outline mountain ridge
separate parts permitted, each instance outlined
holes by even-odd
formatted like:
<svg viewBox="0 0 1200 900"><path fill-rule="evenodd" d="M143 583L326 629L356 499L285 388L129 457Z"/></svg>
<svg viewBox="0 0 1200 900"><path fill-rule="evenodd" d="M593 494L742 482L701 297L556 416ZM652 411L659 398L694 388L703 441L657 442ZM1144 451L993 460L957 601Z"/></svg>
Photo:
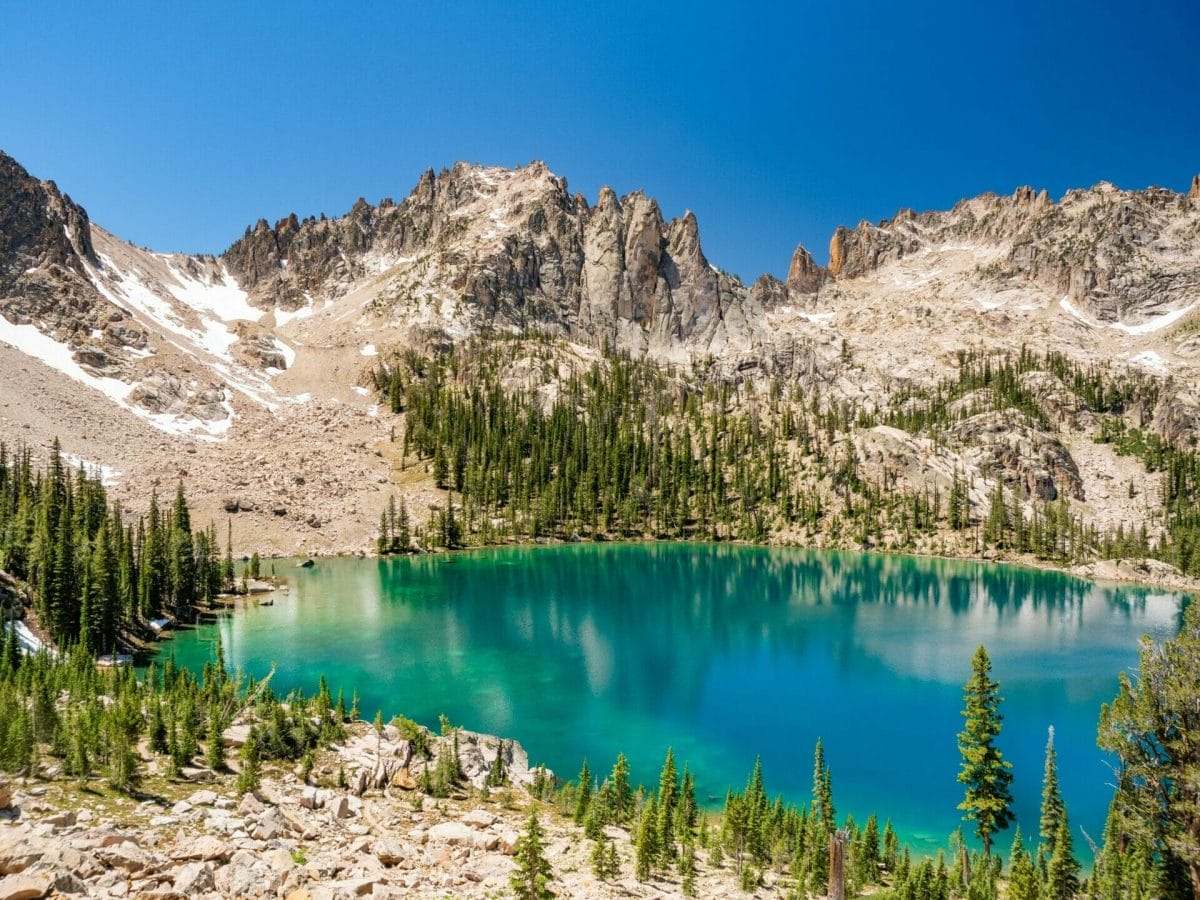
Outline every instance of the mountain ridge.
<svg viewBox="0 0 1200 900"><path fill-rule="evenodd" d="M0 412L0 440L46 443L57 433L69 451L123 473L151 469L164 484L185 470L212 488L208 512L236 511L269 534L286 529L274 546L352 549L364 546L382 496L396 484L386 439L397 427L375 396L375 371L404 351L431 352L480 336L548 336L565 343L560 369L591 365L604 351L623 351L666 368L684 380L715 379L762 389L777 380L812 398L812 404L877 409L916 384L929 387L955 370L961 351L1053 351L1086 366L1112 367L1163 383L1160 399L1144 416L1163 437L1182 443L1200 436L1200 319L1200 181L1186 194L1159 189L1125 192L1106 184L1068 192L1059 202L1029 188L969 198L944 211L900 211L890 219L834 231L829 267L797 244L784 279L764 274L750 284L710 263L693 213L666 220L657 201L640 190L620 196L606 187L591 204L541 162L513 169L462 164L423 173L405 199L354 203L345 216L259 219L219 255L155 253L122 240L91 221L85 208L0 154L0 378L23 387ZM856 454L922 456L921 441L878 430L853 436ZM338 461L323 482L296 484L293 474L318 458ZM247 471L270 469L268 498L252 501ZM962 438L981 446L971 466L995 456L984 431ZM535 385L533 356L514 383ZM426 504L442 500L428 485L413 488Z"/></svg>

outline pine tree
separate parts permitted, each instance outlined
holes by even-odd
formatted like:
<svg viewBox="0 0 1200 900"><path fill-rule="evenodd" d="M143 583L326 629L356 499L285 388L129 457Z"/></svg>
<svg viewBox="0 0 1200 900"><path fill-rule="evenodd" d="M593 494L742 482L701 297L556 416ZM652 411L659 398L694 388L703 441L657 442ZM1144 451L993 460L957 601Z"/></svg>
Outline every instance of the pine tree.
<svg viewBox="0 0 1200 900"><path fill-rule="evenodd" d="M249 793L259 788L261 755L259 740L255 730L251 730L241 751L241 769L236 780L236 788L239 794Z"/></svg>
<svg viewBox="0 0 1200 900"><path fill-rule="evenodd" d="M613 804L612 817L613 823L619 827L629 822L633 811L633 792L630 784L629 775L630 771L628 761L624 753L619 753L609 778L612 785L612 800Z"/></svg>
<svg viewBox="0 0 1200 900"><path fill-rule="evenodd" d="M595 840L591 856L593 872L596 878L606 882L616 877L618 873L612 865L613 859L612 852L616 848L602 830Z"/></svg>
<svg viewBox="0 0 1200 900"><path fill-rule="evenodd" d="M660 775L658 798L657 846L664 863L675 857L675 813L678 802L678 777L672 748L668 748L666 757Z"/></svg>
<svg viewBox="0 0 1200 900"><path fill-rule="evenodd" d="M879 866L881 859L880 838L876 813L872 813L867 820L860 843L859 854L861 858L863 874L867 876L870 883L874 883L879 877Z"/></svg>
<svg viewBox="0 0 1200 900"><path fill-rule="evenodd" d="M833 803L830 773L825 763L822 739L818 737L814 752L814 768L812 794L813 802L813 812L825 837L832 833L836 828L836 814Z"/></svg>
<svg viewBox="0 0 1200 900"><path fill-rule="evenodd" d="M521 900L547 900L555 895L548 886L553 874L550 864L544 853L543 843L544 833L539 823L536 808L530 814L525 831L517 841L514 857L515 867L510 877L510 886L515 896Z"/></svg>
<svg viewBox="0 0 1200 900"><path fill-rule="evenodd" d="M1079 885L1078 878L1080 867L1074 856L1070 830L1065 813L1059 820L1057 831L1054 838L1054 850L1049 860L1044 895L1044 900L1068 900L1076 895Z"/></svg>
<svg viewBox="0 0 1200 900"><path fill-rule="evenodd" d="M895 872L899 857L899 841L890 819L885 821L883 836L883 862L886 869L890 872Z"/></svg>
<svg viewBox="0 0 1200 900"><path fill-rule="evenodd" d="M685 835L680 853L678 867L681 880L680 885L681 893L686 897L696 897L696 857L694 844L689 830Z"/></svg>
<svg viewBox="0 0 1200 900"><path fill-rule="evenodd" d="M221 718L217 705L214 701L209 707L208 724L206 734L206 763L211 770L217 771L225 767L225 759Z"/></svg>
<svg viewBox="0 0 1200 900"><path fill-rule="evenodd" d="M1159 861L1157 891L1161 897L1190 889L1194 896L1200 896L1200 807L1195 788L1200 770L1200 744L1194 738L1200 731L1200 706L1197 702L1197 674L1200 670L1200 603L1190 603L1183 612L1183 624L1177 636L1159 645L1145 637L1139 655L1139 670L1136 679L1121 673L1117 696L1101 710L1098 742L1103 749L1116 753L1120 761L1118 789L1114 802L1117 814L1119 855L1131 847L1140 848Z"/></svg>
<svg viewBox="0 0 1200 900"><path fill-rule="evenodd" d="M658 838L658 810L654 797L645 805L638 828L636 840L635 853L636 877L639 882L648 881L659 857Z"/></svg>
<svg viewBox="0 0 1200 900"><path fill-rule="evenodd" d="M155 754L166 754L169 750L169 746L167 728L162 715L162 706L161 702L155 702L152 709L149 731L149 749Z"/></svg>
<svg viewBox="0 0 1200 900"><path fill-rule="evenodd" d="M1066 811L1059 786L1057 771L1057 755L1054 743L1054 729L1051 725L1048 731L1048 738L1045 755L1042 797L1040 815L1040 835L1042 846L1047 857L1052 856L1054 852L1054 843L1061 823L1066 817Z"/></svg>
<svg viewBox="0 0 1200 900"><path fill-rule="evenodd" d="M589 767L586 759L584 758L578 780L578 788L576 796L576 806L574 812L574 819L577 824L582 824L588 812L591 799L591 776Z"/></svg>
<svg viewBox="0 0 1200 900"><path fill-rule="evenodd" d="M964 689L964 730L958 734L958 745L963 761L958 780L965 785L965 799L958 807L965 812L964 818L975 823L975 833L983 843L985 857L990 857L993 834L1006 828L1012 819L1010 785L1012 777L1010 764L994 744L1001 731L1002 717L1000 709L999 683L990 679L991 663L985 648L981 645L974 656L972 664L973 672Z"/></svg>
<svg viewBox="0 0 1200 900"><path fill-rule="evenodd" d="M1028 851L1024 847L1019 826L1015 834L1010 859L1010 868L1006 898L1010 900L1040 900L1041 889L1038 875Z"/></svg>

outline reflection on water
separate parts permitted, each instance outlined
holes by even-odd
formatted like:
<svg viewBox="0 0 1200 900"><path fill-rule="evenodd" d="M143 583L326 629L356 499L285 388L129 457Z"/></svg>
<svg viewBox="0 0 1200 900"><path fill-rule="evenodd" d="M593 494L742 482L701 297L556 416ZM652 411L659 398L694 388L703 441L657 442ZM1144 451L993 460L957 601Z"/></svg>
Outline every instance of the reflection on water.
<svg viewBox="0 0 1200 900"><path fill-rule="evenodd" d="M1019 818L1034 829L1045 729L1055 725L1066 797L1076 821L1098 835L1108 799L1107 770L1094 742L1098 705L1112 695L1117 672L1136 663L1136 639L1145 632L1164 637L1178 628L1178 597L1128 588L1104 588L1063 575L1007 566L890 556L728 546L648 544L515 548L390 560L334 560L291 572L292 593L271 607L253 608L222 620L219 626L231 664L259 674L275 661L281 687L309 686L322 671L335 687L358 691L365 714L402 712L430 723L443 711L456 721L521 739L532 755L570 776L588 754L594 770L606 768L619 750L629 754L639 778L651 780L667 744L693 764L702 794L721 798L727 784L740 782L761 753L770 788L802 803L808 796L812 743L824 737L840 809L862 817L875 808L916 842L939 841L958 824L955 734L960 726L961 689L976 645L987 644L1008 702L1002 747L1014 763ZM211 633L203 630L178 637L171 646L180 661L198 668L211 651Z"/></svg>

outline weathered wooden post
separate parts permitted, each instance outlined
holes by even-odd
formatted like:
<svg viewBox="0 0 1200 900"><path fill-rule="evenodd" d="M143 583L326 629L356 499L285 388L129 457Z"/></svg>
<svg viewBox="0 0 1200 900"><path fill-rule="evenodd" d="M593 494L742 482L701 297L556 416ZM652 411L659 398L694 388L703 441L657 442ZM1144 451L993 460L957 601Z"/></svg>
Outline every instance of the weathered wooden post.
<svg viewBox="0 0 1200 900"><path fill-rule="evenodd" d="M827 893L830 900L845 900L845 846L848 835L848 830L834 831L829 838L829 877Z"/></svg>

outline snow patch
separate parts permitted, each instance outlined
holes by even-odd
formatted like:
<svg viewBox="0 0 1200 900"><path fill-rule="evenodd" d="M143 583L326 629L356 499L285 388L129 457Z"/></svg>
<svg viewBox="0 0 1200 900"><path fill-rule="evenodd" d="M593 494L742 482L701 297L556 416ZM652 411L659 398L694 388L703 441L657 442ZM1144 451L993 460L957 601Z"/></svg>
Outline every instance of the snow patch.
<svg viewBox="0 0 1200 900"><path fill-rule="evenodd" d="M1169 326L1196 308L1200 300L1182 308L1170 311L1138 325L1130 325L1123 323L1099 323L1092 320L1083 313L1069 301L1067 297L1063 297L1060 304L1064 310L1082 322L1093 328L1106 327L1121 331L1129 335L1143 335L1158 331Z"/></svg>
<svg viewBox="0 0 1200 900"><path fill-rule="evenodd" d="M292 320L306 318L312 315L315 310L311 297L307 297L307 305L290 311L276 307L274 311L274 315L276 327L282 327Z"/></svg>
<svg viewBox="0 0 1200 900"><path fill-rule="evenodd" d="M152 413L128 400L134 386L114 378L97 376L83 369L75 360L69 347L44 334L32 325L17 325L0 315L0 340L66 376L103 394L118 405L163 431L178 435L188 435L198 431L207 433L207 437L197 434L202 439L213 439L227 430L233 418L233 408L225 401L228 418L217 422L206 422L190 417Z"/></svg>
<svg viewBox="0 0 1200 900"><path fill-rule="evenodd" d="M352 386L352 391L357 394L361 396L367 396L371 393L367 388L360 386Z"/></svg>
<svg viewBox="0 0 1200 900"><path fill-rule="evenodd" d="M1195 302L1183 308L1171 311L1156 317L1146 322L1136 325L1127 325L1123 323L1117 323L1111 326L1128 334L1139 335L1151 333L1167 327L1177 321L1196 307Z"/></svg>
<svg viewBox="0 0 1200 900"><path fill-rule="evenodd" d="M1101 326L1094 322L1077 308L1065 295L1060 301L1060 307L1069 314L1089 327L1094 328Z"/></svg>
<svg viewBox="0 0 1200 900"><path fill-rule="evenodd" d="M274 344L284 357L286 363L286 367L290 369L294 364L296 358L296 354L295 350L277 338L274 338Z"/></svg>
<svg viewBox="0 0 1200 900"><path fill-rule="evenodd" d="M97 376L85 371L75 359L69 346L55 340L30 324L15 324L0 314L0 341L39 361L72 379L101 392L114 401L127 406L126 399L132 389L131 385L114 378Z"/></svg>
<svg viewBox="0 0 1200 900"><path fill-rule="evenodd" d="M226 267L222 266L220 280L205 281L191 276L168 261L167 266L172 276L179 282L179 286L165 284L166 289L176 298L198 312L208 312L227 322L238 320L260 321L263 311L252 306L248 300L248 296L233 279Z"/></svg>
<svg viewBox="0 0 1200 900"><path fill-rule="evenodd" d="M57 656L57 652L52 648L47 647L29 628L24 622L18 620L5 623L4 627L8 630L15 632L20 649L24 654L29 655L35 654L45 650L52 656Z"/></svg>
<svg viewBox="0 0 1200 900"><path fill-rule="evenodd" d="M378 355L377 350L374 344L367 344L362 347L360 352L363 357L374 357Z"/></svg>
<svg viewBox="0 0 1200 900"><path fill-rule="evenodd" d="M1135 364L1143 367L1158 374L1164 375L1168 373L1168 365L1162 356L1154 350L1146 350L1130 356L1130 361Z"/></svg>
<svg viewBox="0 0 1200 900"><path fill-rule="evenodd" d="M82 468L89 477L98 478L104 486L111 486L116 483L121 473L113 467L92 461L80 456L64 452L59 455L74 468Z"/></svg>
<svg viewBox="0 0 1200 900"><path fill-rule="evenodd" d="M830 326L835 315L834 311L826 312L801 312L800 316L812 323L823 327Z"/></svg>

